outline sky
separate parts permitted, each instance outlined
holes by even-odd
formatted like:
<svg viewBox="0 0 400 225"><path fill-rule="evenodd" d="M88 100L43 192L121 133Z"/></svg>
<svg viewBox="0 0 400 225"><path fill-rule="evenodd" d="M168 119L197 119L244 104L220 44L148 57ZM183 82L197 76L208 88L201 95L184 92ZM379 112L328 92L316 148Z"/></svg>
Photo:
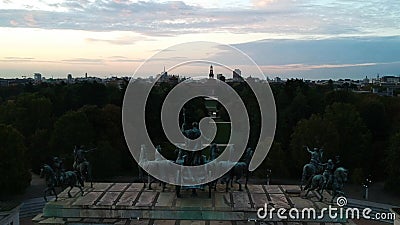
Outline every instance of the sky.
<svg viewBox="0 0 400 225"><path fill-rule="evenodd" d="M259 66L266 76L294 77L308 79L349 78L360 79L366 76L375 77L378 73L382 75L400 75L400 5L398 0L231 0L140 1L120 0L38 0L24 1L0 0L0 78L30 76L39 71L44 77L64 78L70 73L75 77L87 75L102 77L133 75L136 69L147 59L161 50L177 44L193 41L211 41L234 46L250 56ZM190 74L197 70L203 70L207 73L208 67L193 67L179 72ZM230 66L242 69L244 75L246 66L233 59ZM160 65L155 67L149 74L163 71L164 62L160 61Z"/></svg>

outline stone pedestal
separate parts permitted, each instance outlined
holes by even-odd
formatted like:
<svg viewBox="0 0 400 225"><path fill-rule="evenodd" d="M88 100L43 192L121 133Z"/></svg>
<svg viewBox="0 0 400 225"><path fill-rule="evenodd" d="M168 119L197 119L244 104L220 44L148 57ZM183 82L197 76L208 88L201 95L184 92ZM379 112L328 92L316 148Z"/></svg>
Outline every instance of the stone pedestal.
<svg viewBox="0 0 400 225"><path fill-rule="evenodd" d="M42 214L33 219L35 224L147 224L169 224L173 225L186 224L227 224L231 225L248 224L258 224L262 222L277 224L307 223L313 220L281 220L274 215L272 219L263 220L257 217L257 210L266 204L271 207L288 209L293 208L303 209L311 207L319 211L323 207L327 207L329 200L325 200L321 203L316 204L318 197L314 192L308 199L301 198L298 186L272 185L251 185L243 191L237 191L238 187L232 188L229 192L225 192L225 185L217 185L217 190L212 192L212 197L208 198L208 190L198 190L198 197L191 197L191 190L181 190L182 198L176 198L175 186L167 185L165 192L161 192L161 187L154 185L154 190L148 190L138 183L95 183L93 188L86 187L83 197L75 190L72 198L68 198L65 191L59 195L59 200L48 202L45 207ZM317 223L342 223L346 221L333 220L325 216Z"/></svg>

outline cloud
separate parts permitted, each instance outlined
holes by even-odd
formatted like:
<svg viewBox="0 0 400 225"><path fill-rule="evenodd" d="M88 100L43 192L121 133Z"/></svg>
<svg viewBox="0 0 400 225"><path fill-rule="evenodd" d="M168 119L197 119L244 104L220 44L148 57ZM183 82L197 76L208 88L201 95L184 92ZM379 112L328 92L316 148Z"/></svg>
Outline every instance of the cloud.
<svg viewBox="0 0 400 225"><path fill-rule="evenodd" d="M10 60L32 60L35 58L29 57L4 57L5 59Z"/></svg>
<svg viewBox="0 0 400 225"><path fill-rule="evenodd" d="M397 29L400 25L400 5L390 0L355 1L341 0L331 4L323 4L319 1L311 0L296 1L292 0L256 0L252 1L255 7L247 7L235 8L231 6L223 8L206 8L196 5L189 5L182 1L169 1L165 2L143 1L134 2L130 1L121 1L101 0L91 1L85 0L75 1L67 0L60 3L46 5L45 9L38 10L36 6L33 11L27 7L18 9L0 9L0 27L37 27L45 29L70 29L96 31L133 31L148 36L171 36L190 33L228 32L233 33L259 33L303 35L376 35L384 33L399 33ZM117 41L123 44L128 42L122 40Z"/></svg>
<svg viewBox="0 0 400 225"><path fill-rule="evenodd" d="M84 39L89 42L102 42L119 45L132 45L136 43L138 41L148 40L148 38L142 37L135 37L123 36L125 37L120 37L113 39L106 39L88 38Z"/></svg>
<svg viewBox="0 0 400 225"><path fill-rule="evenodd" d="M359 37L337 38L333 38L318 40L263 40L233 45L245 52L256 61L259 65L277 65L300 64L359 64L372 62L383 63L400 61L400 37Z"/></svg>
<svg viewBox="0 0 400 225"><path fill-rule="evenodd" d="M326 64L318 65L298 64L292 64L278 65L260 66L260 68L264 71L270 71L272 70L284 72L282 71L302 71L320 69L341 69L351 67L360 67L375 66L380 65L395 64L400 63L400 62L383 63L369 62L371 63L350 64Z"/></svg>
<svg viewBox="0 0 400 225"><path fill-rule="evenodd" d="M140 62L140 63L145 61L145 59L130 59L126 57L122 56L111 56L113 57L109 57L109 61L112 62L130 63L136 62Z"/></svg>
<svg viewBox="0 0 400 225"><path fill-rule="evenodd" d="M377 73L384 74L399 74L398 66L400 65L400 37L397 36L393 37L359 37L333 38L317 40L313 39L299 40L291 40L287 39L275 40L262 40L232 45L247 54L252 58L265 74L273 74L299 77L299 74L305 74L301 77L316 77L320 78L326 76L334 78L333 76L342 77L347 77L351 76L361 78L367 75L371 76ZM229 65L235 65L236 67L243 68L243 74L250 65L245 63L239 60L242 60L226 50L226 46L219 46L220 50L217 54L210 56L209 61L221 61L218 59L222 59Z"/></svg>
<svg viewBox="0 0 400 225"><path fill-rule="evenodd" d="M264 7L274 2L274 0L252 0L253 5L257 7Z"/></svg>
<svg viewBox="0 0 400 225"><path fill-rule="evenodd" d="M27 26L28 25L29 27L33 27L37 25L37 23L33 15L34 14L27 14L24 16L24 20Z"/></svg>
<svg viewBox="0 0 400 225"><path fill-rule="evenodd" d="M19 25L17 24L19 23L14 20L10 20L10 25L15 26Z"/></svg>
<svg viewBox="0 0 400 225"><path fill-rule="evenodd" d="M10 56L6 57L2 58L4 59L0 59L0 62L15 63L55 63L66 64L64 63L71 64L101 64L105 63L105 59L93 58L76 58L57 60L46 60L38 59L30 57L15 57Z"/></svg>
<svg viewBox="0 0 400 225"><path fill-rule="evenodd" d="M42 60L38 60L34 58L30 57L20 57L8 56L1 59L0 58L0 62L15 63L28 63L33 62L31 63L42 62L49 62L51 61Z"/></svg>
<svg viewBox="0 0 400 225"><path fill-rule="evenodd" d="M103 59L81 58L73 58L71 59L65 59L61 60L62 63L66 63L79 64L103 64L104 62L104 60Z"/></svg>

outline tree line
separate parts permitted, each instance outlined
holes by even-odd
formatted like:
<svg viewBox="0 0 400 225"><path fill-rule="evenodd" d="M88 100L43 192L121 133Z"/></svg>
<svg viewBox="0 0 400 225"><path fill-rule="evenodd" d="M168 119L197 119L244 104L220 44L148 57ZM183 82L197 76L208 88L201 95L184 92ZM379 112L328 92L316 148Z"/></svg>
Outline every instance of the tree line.
<svg viewBox="0 0 400 225"><path fill-rule="evenodd" d="M30 179L29 169L38 174L43 163L50 162L52 156L58 156L64 159L66 169L71 169L73 160L73 146L84 146L88 148L98 148L87 156L93 167L93 175L99 180L115 176L124 175L137 176L137 166L126 145L122 129L121 110L125 89L100 83L83 82L74 84L56 84L24 85L0 88L0 194L20 193L29 185ZM273 169L273 177L300 178L302 166L310 160L304 146L325 148L325 160L339 155L343 166L349 169L351 182L362 183L365 177L370 175L376 180L385 181L385 186L390 190L400 191L400 168L397 164L400 160L400 97L383 97L372 94L363 94L355 93L348 89L337 90L333 85L320 85L308 84L301 80L289 80L282 84L271 84L276 104L278 118L275 139L267 158L256 172L255 176L264 177L267 168ZM153 88L146 106L146 122L150 136L154 143L164 143L172 156L173 146L168 144L160 122L160 114L163 100L174 85L163 83ZM249 147L253 147L258 141L260 114L255 96L245 83L233 83L232 86L242 98L249 114L251 127ZM201 98L192 100L187 107L188 122L197 121L208 113ZM229 121L229 117L221 105L220 117Z"/></svg>

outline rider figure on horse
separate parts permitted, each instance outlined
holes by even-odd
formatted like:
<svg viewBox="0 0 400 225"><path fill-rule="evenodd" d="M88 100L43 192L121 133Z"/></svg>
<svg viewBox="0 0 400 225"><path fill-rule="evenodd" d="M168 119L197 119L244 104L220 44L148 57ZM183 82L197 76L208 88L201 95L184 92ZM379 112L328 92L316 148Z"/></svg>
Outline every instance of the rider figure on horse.
<svg viewBox="0 0 400 225"><path fill-rule="evenodd" d="M200 165L204 163L203 160L204 162L202 155L203 150L200 150L196 151L191 151L185 152L184 160L185 164L192 166ZM198 127L198 123L193 121L192 125L192 129L182 130L185 137L189 139L194 140L200 137L201 136L201 132ZM199 149L201 144L201 140L199 140L194 143L194 146L188 146L193 148L194 149Z"/></svg>
<svg viewBox="0 0 400 225"><path fill-rule="evenodd" d="M96 149L84 150L84 146L80 146L78 149L75 145L74 152L74 160L73 169L79 172L79 173L83 171L84 171L85 167L89 167L89 163L86 158L85 155L90 152Z"/></svg>
<svg viewBox="0 0 400 225"><path fill-rule="evenodd" d="M305 165L303 169L302 181L302 185L305 184L305 185L304 189L308 189L311 184L311 179L312 181L313 176L321 173L323 168L322 160L323 154L323 149L315 148L311 151L310 148L306 146L304 146L306 149L311 155L310 163Z"/></svg>
<svg viewBox="0 0 400 225"><path fill-rule="evenodd" d="M329 159L327 163L323 164L326 166L324 171L323 175L325 178L326 179L325 186L326 187L331 185L333 181L333 178L334 172L336 168L335 164L332 159Z"/></svg>
<svg viewBox="0 0 400 225"><path fill-rule="evenodd" d="M57 185L59 185L63 184L64 180L64 175L63 160L61 158L57 157L53 157L52 161L52 167L55 173Z"/></svg>
<svg viewBox="0 0 400 225"><path fill-rule="evenodd" d="M312 150L311 150L306 146L307 151L311 154L311 158L310 163L311 164L315 166L315 168L320 168L322 165L323 150L321 147L321 149L315 148Z"/></svg>

